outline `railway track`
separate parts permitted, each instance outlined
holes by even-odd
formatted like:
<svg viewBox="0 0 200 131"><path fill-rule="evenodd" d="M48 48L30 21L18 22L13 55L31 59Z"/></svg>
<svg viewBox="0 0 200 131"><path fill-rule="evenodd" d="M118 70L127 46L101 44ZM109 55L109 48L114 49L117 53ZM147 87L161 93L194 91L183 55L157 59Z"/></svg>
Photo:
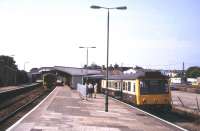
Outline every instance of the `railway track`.
<svg viewBox="0 0 200 131"><path fill-rule="evenodd" d="M31 104L35 101L40 97L42 96L42 94L38 96L29 102L19 107L15 110L4 116L0 118L0 124L4 122L9 119L9 118L13 116L17 113L22 110L26 107ZM9 107L10 107L10 106L9 105ZM5 109L6 109L6 108L5 107Z"/></svg>
<svg viewBox="0 0 200 131"><path fill-rule="evenodd" d="M33 90L23 93L18 96L16 96L9 100L6 100L2 105L1 103L0 110L0 130L4 130L12 124L18 119L19 119L17 115L19 113L23 112L23 110L24 110L30 106L36 101L38 101L38 99L43 99L41 98L45 96L50 92L46 92L42 87L37 87L39 88L34 88ZM11 120L14 119L16 120ZM18 118L15 118L16 117Z"/></svg>

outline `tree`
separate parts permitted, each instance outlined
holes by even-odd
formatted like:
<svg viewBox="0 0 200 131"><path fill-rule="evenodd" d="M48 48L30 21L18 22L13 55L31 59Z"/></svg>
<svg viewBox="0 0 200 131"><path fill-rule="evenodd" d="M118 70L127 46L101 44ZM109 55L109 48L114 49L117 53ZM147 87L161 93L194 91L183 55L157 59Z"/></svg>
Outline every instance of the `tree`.
<svg viewBox="0 0 200 131"><path fill-rule="evenodd" d="M18 69L15 61L13 58L13 57L1 55L0 58L0 86L3 86L14 85L16 81L16 74Z"/></svg>
<svg viewBox="0 0 200 131"><path fill-rule="evenodd" d="M9 67L15 70L17 70L17 65L14 63L16 63L13 57L1 55L0 57L0 61L1 65Z"/></svg>
<svg viewBox="0 0 200 131"><path fill-rule="evenodd" d="M38 68L37 68L33 68L29 71L33 73L40 71L39 70Z"/></svg>
<svg viewBox="0 0 200 131"><path fill-rule="evenodd" d="M119 68L119 66L120 65L116 64L114 66L115 69Z"/></svg>
<svg viewBox="0 0 200 131"><path fill-rule="evenodd" d="M104 70L106 70L106 69L105 65L103 65L100 67Z"/></svg>
<svg viewBox="0 0 200 131"><path fill-rule="evenodd" d="M92 63L89 67L88 65L88 69L101 69L101 66L96 65L98 64Z"/></svg>
<svg viewBox="0 0 200 131"><path fill-rule="evenodd" d="M84 68L88 68L86 64L85 63Z"/></svg>
<svg viewBox="0 0 200 131"><path fill-rule="evenodd" d="M110 64L110 67L109 65L108 70L112 71L114 68L112 64Z"/></svg>
<svg viewBox="0 0 200 131"><path fill-rule="evenodd" d="M137 70L144 69L142 67L135 65L137 66L133 69Z"/></svg>
<svg viewBox="0 0 200 131"><path fill-rule="evenodd" d="M192 66L194 67L189 67L186 72L186 77L191 78L195 78L200 77L200 67L196 66Z"/></svg>
<svg viewBox="0 0 200 131"><path fill-rule="evenodd" d="M26 71L22 70L20 71L18 71L17 76L17 83L20 84L27 83L29 80L28 76Z"/></svg>

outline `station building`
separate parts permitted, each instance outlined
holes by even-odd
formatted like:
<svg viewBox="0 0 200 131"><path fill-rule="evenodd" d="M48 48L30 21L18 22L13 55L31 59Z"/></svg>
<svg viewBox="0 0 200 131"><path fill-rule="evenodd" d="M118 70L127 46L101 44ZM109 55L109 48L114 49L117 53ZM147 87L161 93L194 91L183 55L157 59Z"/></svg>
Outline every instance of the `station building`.
<svg viewBox="0 0 200 131"><path fill-rule="evenodd" d="M32 78L34 78L34 80L38 81L42 80L42 75L46 73L53 73L57 75L57 80L60 81L65 84L70 86L72 89L76 89L76 87L78 83L83 84L87 81L85 80L89 80L90 76L97 75L102 75L102 71L100 70L80 68L73 67L55 66L53 67L42 67L38 69L38 72L36 72L32 73Z"/></svg>

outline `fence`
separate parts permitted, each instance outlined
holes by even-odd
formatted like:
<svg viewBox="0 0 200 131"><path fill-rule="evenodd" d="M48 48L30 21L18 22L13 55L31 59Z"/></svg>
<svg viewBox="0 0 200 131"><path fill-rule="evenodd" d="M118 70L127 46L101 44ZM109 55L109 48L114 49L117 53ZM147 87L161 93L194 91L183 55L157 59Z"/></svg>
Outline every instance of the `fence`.
<svg viewBox="0 0 200 131"><path fill-rule="evenodd" d="M81 95L85 97L86 95L86 86L78 83L77 86L77 90Z"/></svg>
<svg viewBox="0 0 200 131"><path fill-rule="evenodd" d="M189 99L186 97L177 96L173 96L172 101L173 106L183 107L183 108L191 110L191 111L200 112L200 101L197 96L195 97L193 97Z"/></svg>

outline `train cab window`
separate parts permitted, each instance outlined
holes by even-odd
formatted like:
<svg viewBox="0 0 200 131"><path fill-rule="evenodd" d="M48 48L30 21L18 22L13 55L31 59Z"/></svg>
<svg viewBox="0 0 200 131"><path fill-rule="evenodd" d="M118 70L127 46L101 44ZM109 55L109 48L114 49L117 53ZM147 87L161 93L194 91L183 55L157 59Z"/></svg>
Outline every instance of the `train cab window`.
<svg viewBox="0 0 200 131"><path fill-rule="evenodd" d="M128 91L131 91L131 82L128 82Z"/></svg>
<svg viewBox="0 0 200 131"><path fill-rule="evenodd" d="M145 80L144 79L143 84L144 85L140 86L141 94L159 94L168 93L168 85L166 80Z"/></svg>

